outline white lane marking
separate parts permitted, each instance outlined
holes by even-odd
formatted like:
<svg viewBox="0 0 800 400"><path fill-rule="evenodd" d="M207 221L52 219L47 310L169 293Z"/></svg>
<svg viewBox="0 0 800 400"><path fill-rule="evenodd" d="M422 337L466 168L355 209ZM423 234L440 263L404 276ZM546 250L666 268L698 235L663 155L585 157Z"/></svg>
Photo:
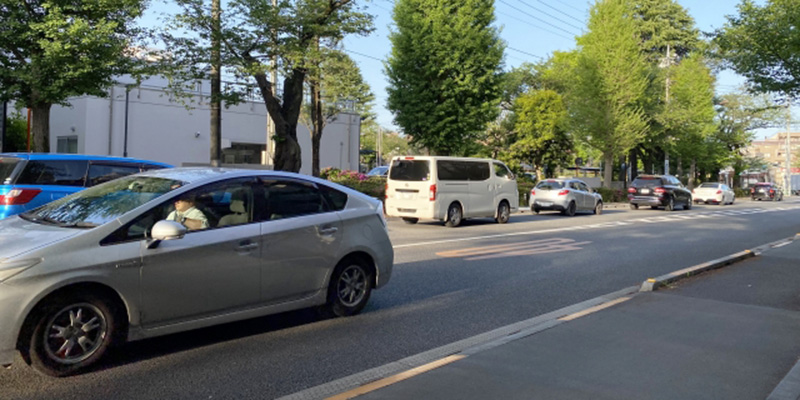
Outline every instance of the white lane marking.
<svg viewBox="0 0 800 400"><path fill-rule="evenodd" d="M581 250L582 245L590 244L590 241L578 242L572 239L564 238L550 238L545 239L522 242L507 244L486 246L445 251L436 253L437 256L451 258L462 258L466 261L471 261L520 256L526 256L549 253Z"/></svg>
<svg viewBox="0 0 800 400"><path fill-rule="evenodd" d="M500 234L470 237L420 242L393 246L393 249L397 249L451 243L518 236L561 232L576 231L607 228L630 225L636 222L654 223L659 222L669 222L682 221L686 220L675 214L675 216L665 216L644 218L625 221L610 222L590 225L558 228L531 231L515 232ZM712 211L714 212L692 214L691 217L696 218L714 218L718 217L731 216L723 214L725 211ZM738 211L747 211L753 214L771 212L777 211L777 209L765 209L755 208L751 209L735 210ZM800 208L800 205L785 208L785 210L791 210Z"/></svg>

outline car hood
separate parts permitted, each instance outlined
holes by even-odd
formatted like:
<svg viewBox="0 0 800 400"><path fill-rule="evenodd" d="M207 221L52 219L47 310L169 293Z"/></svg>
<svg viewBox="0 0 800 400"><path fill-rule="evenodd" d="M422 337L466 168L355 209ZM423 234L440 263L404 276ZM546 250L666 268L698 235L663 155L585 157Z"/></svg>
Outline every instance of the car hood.
<svg viewBox="0 0 800 400"><path fill-rule="evenodd" d="M25 220L17 216L13 216L0 221L0 259L10 258L83 233L86 230L71 228L65 228L56 226L33 223Z"/></svg>

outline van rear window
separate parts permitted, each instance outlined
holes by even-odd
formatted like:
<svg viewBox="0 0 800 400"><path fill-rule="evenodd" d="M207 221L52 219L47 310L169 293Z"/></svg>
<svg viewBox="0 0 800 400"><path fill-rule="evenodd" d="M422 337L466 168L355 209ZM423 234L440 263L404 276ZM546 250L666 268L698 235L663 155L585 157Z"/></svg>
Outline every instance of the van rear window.
<svg viewBox="0 0 800 400"><path fill-rule="evenodd" d="M389 179L400 181L426 181L430 179L430 174L429 161L425 160L394 160L389 171Z"/></svg>

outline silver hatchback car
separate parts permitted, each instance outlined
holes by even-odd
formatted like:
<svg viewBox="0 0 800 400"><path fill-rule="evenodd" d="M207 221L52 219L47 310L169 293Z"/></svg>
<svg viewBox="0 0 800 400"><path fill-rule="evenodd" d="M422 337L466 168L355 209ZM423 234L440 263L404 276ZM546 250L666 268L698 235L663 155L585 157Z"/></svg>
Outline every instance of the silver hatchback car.
<svg viewBox="0 0 800 400"><path fill-rule="evenodd" d="M539 182L531 191L529 202L530 209L537 214L543 210L556 210L565 215L573 216L577 211L591 211L596 214L602 214L603 206L602 196L598 193L591 190L585 182L577 179L547 179Z"/></svg>
<svg viewBox="0 0 800 400"><path fill-rule="evenodd" d="M316 178L289 173L201 168L180 168L147 172L104 183L19 215L0 221L0 365L10 365L17 351L40 372L58 377L74 374L100 359L112 344L141 339L317 305L333 316L348 316L363 310L373 289L386 285L392 273L393 253L380 201L357 192Z"/></svg>

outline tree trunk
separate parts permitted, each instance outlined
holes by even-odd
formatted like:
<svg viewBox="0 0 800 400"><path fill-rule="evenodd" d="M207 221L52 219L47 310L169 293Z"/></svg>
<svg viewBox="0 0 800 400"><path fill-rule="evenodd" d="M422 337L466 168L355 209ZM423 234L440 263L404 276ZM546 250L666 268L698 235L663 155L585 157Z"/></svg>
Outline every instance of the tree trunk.
<svg viewBox="0 0 800 400"><path fill-rule="evenodd" d="M677 169L677 176L679 180L684 174L682 162L682 157L678 157L676 171Z"/></svg>
<svg viewBox="0 0 800 400"><path fill-rule="evenodd" d="M212 0L212 7L211 12L212 18L211 47L211 68L210 75L211 87L210 110L210 163L212 167L219 167L221 164L221 156L222 152L221 147L221 48L219 34L220 36L220 15L221 13L220 0Z"/></svg>
<svg viewBox="0 0 800 400"><path fill-rule="evenodd" d="M638 162L637 151L634 147L629 153L629 165L630 177L631 181L637 177L638 173Z"/></svg>
<svg viewBox="0 0 800 400"><path fill-rule="evenodd" d="M537 165L536 167L535 165L535 171L537 179L537 181L540 181L546 178L544 175L544 172L541 166Z"/></svg>
<svg viewBox="0 0 800 400"><path fill-rule="evenodd" d="M688 189L690 190L694 189L695 180L696 174L696 158L693 158L690 165L690 170L688 182Z"/></svg>
<svg viewBox="0 0 800 400"><path fill-rule="evenodd" d="M31 133L33 145L33 151L40 153L50 153L49 142L50 114L51 104L46 103L42 104L40 103L31 107L32 114L31 129Z"/></svg>
<svg viewBox="0 0 800 400"><path fill-rule="evenodd" d="M312 131L311 135L312 149L312 175L316 177L320 176L320 144L324 126L322 114L321 99L320 95L319 82L310 82L311 94L311 109Z"/></svg>
<svg viewBox="0 0 800 400"><path fill-rule="evenodd" d="M604 153L604 170L603 187L611 188L612 176L613 172L614 156L612 153L608 152L609 153Z"/></svg>

